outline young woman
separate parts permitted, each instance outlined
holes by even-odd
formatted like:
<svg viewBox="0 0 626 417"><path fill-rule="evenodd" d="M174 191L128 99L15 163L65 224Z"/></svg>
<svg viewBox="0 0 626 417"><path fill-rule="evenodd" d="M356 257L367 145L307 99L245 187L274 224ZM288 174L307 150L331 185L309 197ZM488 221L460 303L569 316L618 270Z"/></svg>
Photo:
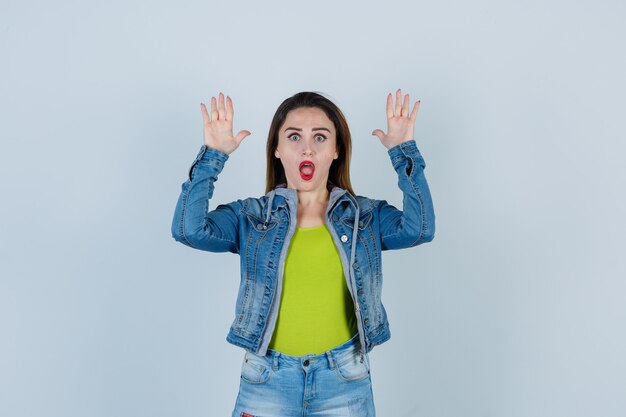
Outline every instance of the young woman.
<svg viewBox="0 0 626 417"><path fill-rule="evenodd" d="M435 219L431 197L424 173L425 164L413 138L414 125L420 101L416 102L410 114L409 97L398 89L394 108L391 93L387 98L387 132L377 129L372 132L387 149L403 195L402 211L386 202L357 195L352 191L349 172L351 137L345 117L336 105L319 93L301 92L286 99L276 111L268 134L266 192L263 197L240 199L208 210L215 182L229 156L251 132L244 130L233 136L233 102L221 93L211 99L211 115L201 103L204 126L204 143L191 167L176 206L172 227L173 239L193 248L215 252L231 252L240 254L241 277L234 318L226 340L245 349L239 391L233 413L235 417L352 416L375 416L368 352L391 337L387 316L381 301L382 272L381 251L406 248L430 241L434 238Z"/></svg>

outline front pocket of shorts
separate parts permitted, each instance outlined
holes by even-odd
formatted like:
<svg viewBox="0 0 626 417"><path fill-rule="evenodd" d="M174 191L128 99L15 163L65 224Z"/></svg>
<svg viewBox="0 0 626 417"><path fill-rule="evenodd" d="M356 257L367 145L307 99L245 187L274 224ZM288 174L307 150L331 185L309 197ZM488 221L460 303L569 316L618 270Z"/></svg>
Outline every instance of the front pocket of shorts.
<svg viewBox="0 0 626 417"><path fill-rule="evenodd" d="M246 353L242 367L241 374L241 379L249 383L254 384L261 384L265 383L269 380L271 373L271 369L262 359L253 357Z"/></svg>
<svg viewBox="0 0 626 417"><path fill-rule="evenodd" d="M360 355L356 355L348 357L350 358L342 362L339 362L335 368L335 370L340 379L347 382L352 381L356 381L364 379L368 377L370 373L369 366L366 357L361 363L361 359Z"/></svg>

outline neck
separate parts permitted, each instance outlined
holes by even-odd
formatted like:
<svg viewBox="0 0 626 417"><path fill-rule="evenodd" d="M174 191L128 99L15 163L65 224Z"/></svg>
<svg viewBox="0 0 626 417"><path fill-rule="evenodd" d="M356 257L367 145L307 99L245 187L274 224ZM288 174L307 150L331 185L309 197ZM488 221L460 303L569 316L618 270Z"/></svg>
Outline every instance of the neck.
<svg viewBox="0 0 626 417"><path fill-rule="evenodd" d="M298 190L298 204L301 206L308 206L320 204L325 205L328 203L329 197L329 192L326 187L322 187L324 188L308 191L304 191Z"/></svg>

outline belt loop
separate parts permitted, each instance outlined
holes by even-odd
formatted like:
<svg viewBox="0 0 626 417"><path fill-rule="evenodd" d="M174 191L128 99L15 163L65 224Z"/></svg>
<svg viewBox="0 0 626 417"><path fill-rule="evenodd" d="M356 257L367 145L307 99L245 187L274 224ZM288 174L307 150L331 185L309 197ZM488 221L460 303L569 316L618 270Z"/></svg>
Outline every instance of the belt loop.
<svg viewBox="0 0 626 417"><path fill-rule="evenodd" d="M273 363L272 367L273 371L277 371L278 369L278 357L280 356L280 352L278 351L274 351L273 356Z"/></svg>
<svg viewBox="0 0 626 417"><path fill-rule="evenodd" d="M330 369L334 369L335 365L334 359L331 351L330 350L326 352L327 358L328 358L329 366Z"/></svg>

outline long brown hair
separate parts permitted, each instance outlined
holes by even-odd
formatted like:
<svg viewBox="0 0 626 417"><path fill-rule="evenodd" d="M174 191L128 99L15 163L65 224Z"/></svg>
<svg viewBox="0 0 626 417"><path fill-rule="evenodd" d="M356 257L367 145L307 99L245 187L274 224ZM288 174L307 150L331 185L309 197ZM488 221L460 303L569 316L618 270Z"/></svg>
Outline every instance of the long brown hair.
<svg viewBox="0 0 626 417"><path fill-rule="evenodd" d="M354 195L350 180L351 134L345 117L339 108L330 100L317 92L299 92L284 100L277 109L271 123L268 135L266 156L267 160L266 193L274 189L278 185L287 182L283 166L279 158L275 158L275 151L278 145L278 133L286 118L289 111L303 107L313 107L321 109L333 123L336 130L336 139L338 154L338 158L333 161L330 167L327 187L331 189L333 184L340 187Z"/></svg>

